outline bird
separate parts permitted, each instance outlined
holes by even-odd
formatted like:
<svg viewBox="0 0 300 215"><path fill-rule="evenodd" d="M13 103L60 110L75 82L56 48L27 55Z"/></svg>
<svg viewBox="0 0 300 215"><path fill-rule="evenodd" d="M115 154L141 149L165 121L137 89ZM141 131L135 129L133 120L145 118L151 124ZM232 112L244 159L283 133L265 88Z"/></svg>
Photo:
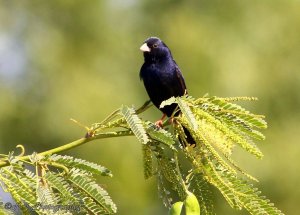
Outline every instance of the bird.
<svg viewBox="0 0 300 215"><path fill-rule="evenodd" d="M162 118L155 123L158 127L162 127L163 123L163 119L167 116L168 117L177 116L181 113L177 109L177 104L173 104L165 106L161 108L160 106L162 102L172 97L179 97L187 94L187 89L184 78L181 72L179 67L173 58L172 54L169 48L162 40L157 37L150 37L144 41L140 48L143 53L144 58L144 62L140 70L140 78L143 82L149 97L152 102L163 114ZM187 142L191 145L194 145L195 143L189 131L184 127L183 127L186 137ZM185 146L184 141L180 141L184 147Z"/></svg>

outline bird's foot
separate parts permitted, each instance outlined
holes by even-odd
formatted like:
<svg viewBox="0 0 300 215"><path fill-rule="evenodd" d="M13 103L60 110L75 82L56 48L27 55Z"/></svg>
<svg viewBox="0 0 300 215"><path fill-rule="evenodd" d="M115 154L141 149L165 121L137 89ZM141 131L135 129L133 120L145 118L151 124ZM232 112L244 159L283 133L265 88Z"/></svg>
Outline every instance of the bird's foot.
<svg viewBox="0 0 300 215"><path fill-rule="evenodd" d="M175 120L174 117L170 117L169 120L169 124L173 124Z"/></svg>
<svg viewBox="0 0 300 215"><path fill-rule="evenodd" d="M166 114L163 114L163 115L160 120L156 121L155 124L158 128L163 128L163 121L166 116Z"/></svg>
<svg viewBox="0 0 300 215"><path fill-rule="evenodd" d="M156 120L155 125L159 128L163 128L163 120L161 119L157 121Z"/></svg>

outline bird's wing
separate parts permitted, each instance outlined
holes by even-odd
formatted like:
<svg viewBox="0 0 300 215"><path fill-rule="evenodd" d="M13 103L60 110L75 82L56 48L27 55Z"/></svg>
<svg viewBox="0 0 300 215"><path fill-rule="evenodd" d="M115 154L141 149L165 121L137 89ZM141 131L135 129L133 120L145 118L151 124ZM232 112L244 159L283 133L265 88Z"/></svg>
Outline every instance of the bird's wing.
<svg viewBox="0 0 300 215"><path fill-rule="evenodd" d="M187 90L186 88L185 81L181 72L178 66L176 64L176 67L175 67L177 79L179 83L179 86L182 91L182 95L187 94Z"/></svg>

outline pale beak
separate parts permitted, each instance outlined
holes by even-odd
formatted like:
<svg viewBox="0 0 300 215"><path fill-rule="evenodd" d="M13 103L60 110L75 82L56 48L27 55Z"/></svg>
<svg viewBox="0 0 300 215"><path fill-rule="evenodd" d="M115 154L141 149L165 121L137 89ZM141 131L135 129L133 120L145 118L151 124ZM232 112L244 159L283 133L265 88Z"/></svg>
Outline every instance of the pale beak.
<svg viewBox="0 0 300 215"><path fill-rule="evenodd" d="M141 51L144 52L149 52L152 50L148 47L147 43L144 43L140 48Z"/></svg>

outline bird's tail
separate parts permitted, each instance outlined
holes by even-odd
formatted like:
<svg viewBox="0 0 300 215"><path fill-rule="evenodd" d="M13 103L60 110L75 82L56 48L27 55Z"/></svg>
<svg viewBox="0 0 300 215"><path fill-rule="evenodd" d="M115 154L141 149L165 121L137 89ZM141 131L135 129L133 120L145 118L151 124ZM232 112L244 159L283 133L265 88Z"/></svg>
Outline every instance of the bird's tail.
<svg viewBox="0 0 300 215"><path fill-rule="evenodd" d="M180 137L179 136L179 140L182 146L185 147L190 146L194 147L196 146L196 142L192 136L190 132L187 128L183 126L183 129L186 137L187 138L183 139Z"/></svg>

